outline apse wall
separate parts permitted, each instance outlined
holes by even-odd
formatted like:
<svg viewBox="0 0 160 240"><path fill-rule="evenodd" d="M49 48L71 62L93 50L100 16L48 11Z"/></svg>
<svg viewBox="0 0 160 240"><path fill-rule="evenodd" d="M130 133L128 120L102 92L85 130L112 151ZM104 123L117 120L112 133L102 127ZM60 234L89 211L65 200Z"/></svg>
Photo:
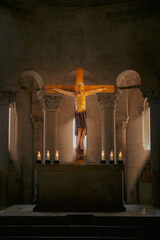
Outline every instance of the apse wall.
<svg viewBox="0 0 160 240"><path fill-rule="evenodd" d="M20 1L15 1L15 5L12 4L4 5L0 9L1 48L0 83L2 85L9 83L11 87L17 86L18 79L21 72L30 69L40 73L46 83L64 83L66 75L77 67L83 67L93 74L95 78L95 82L108 83L114 83L117 75L125 69L136 69L142 77L142 87L146 89L152 78L152 82L156 82L156 77L155 73L158 69L158 53L157 49L158 43L157 27L158 21L158 8L149 1L145 4L140 1L123 2L116 5L110 3L102 6L80 7L65 7L62 5L58 7L50 5L29 1Z"/></svg>

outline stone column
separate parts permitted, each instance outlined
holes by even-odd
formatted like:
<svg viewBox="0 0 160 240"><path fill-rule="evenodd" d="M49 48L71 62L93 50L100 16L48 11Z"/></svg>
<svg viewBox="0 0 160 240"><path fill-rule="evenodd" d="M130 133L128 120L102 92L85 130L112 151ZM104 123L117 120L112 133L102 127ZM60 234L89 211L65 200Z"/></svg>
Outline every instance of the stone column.
<svg viewBox="0 0 160 240"><path fill-rule="evenodd" d="M62 96L60 95L44 95L42 99L43 99L44 112L44 116L43 135L43 163L45 162L46 158L46 151L49 150L50 152L51 159L52 163L55 159L55 153L57 149L57 110L62 99Z"/></svg>
<svg viewBox="0 0 160 240"><path fill-rule="evenodd" d="M151 133L151 164L152 168L151 171L152 177L151 175L152 183L152 205L159 208L160 206L160 92L158 95L156 92L152 92L152 95L148 98L150 105L150 113Z"/></svg>
<svg viewBox="0 0 160 240"><path fill-rule="evenodd" d="M8 149L8 138L9 120L9 104L15 100L15 93L10 91L5 91L7 90L0 89L0 206L3 207L7 205L8 184L8 162L9 158Z"/></svg>
<svg viewBox="0 0 160 240"><path fill-rule="evenodd" d="M114 162L116 162L116 137L115 118L115 109L116 103L118 99L118 95L116 94L98 93L97 95L97 99L100 104L102 111L102 150L104 150L105 151L106 161L109 161L110 153L112 150L114 154Z"/></svg>
<svg viewBox="0 0 160 240"><path fill-rule="evenodd" d="M43 115L40 113L34 113L34 115L32 115L32 119L34 130L34 158L36 161L37 153L38 151L43 152Z"/></svg>
<svg viewBox="0 0 160 240"><path fill-rule="evenodd" d="M18 93L17 96L17 127L18 125L17 134L17 156L22 166L22 170L23 188L22 193L23 203L24 203L28 204L33 202L33 183L34 185L33 177L34 157L33 146L34 148L33 135L32 113L32 91L29 89L32 88L33 82L32 80L28 79L21 81L21 88Z"/></svg>
<svg viewBox="0 0 160 240"><path fill-rule="evenodd" d="M117 161L118 159L120 150L121 151L123 155L122 154L123 160L125 165L126 161L126 132L128 120L128 117L127 119L123 118L117 118L116 121L116 137L117 153Z"/></svg>

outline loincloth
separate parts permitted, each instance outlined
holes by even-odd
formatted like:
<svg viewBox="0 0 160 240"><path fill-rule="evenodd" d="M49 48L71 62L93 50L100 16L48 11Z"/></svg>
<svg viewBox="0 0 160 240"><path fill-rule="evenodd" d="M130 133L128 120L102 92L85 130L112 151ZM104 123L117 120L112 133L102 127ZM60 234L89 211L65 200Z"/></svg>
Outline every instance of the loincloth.
<svg viewBox="0 0 160 240"><path fill-rule="evenodd" d="M81 112L77 112L76 110L75 115L75 134L77 137L78 133L78 128L87 129L87 115L86 111Z"/></svg>

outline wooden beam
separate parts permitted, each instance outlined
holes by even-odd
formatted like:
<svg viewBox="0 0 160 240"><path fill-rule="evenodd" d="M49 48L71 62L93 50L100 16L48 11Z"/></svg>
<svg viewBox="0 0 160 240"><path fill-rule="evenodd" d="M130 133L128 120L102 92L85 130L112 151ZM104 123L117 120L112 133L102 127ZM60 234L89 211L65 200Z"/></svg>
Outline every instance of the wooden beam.
<svg viewBox="0 0 160 240"><path fill-rule="evenodd" d="M53 88L60 89L73 92L77 91L77 85L47 85L45 88L45 93L56 93L56 91L52 90ZM85 91L89 91L101 88L108 88L105 90L101 92L112 93L114 92L114 85L84 85L84 89Z"/></svg>

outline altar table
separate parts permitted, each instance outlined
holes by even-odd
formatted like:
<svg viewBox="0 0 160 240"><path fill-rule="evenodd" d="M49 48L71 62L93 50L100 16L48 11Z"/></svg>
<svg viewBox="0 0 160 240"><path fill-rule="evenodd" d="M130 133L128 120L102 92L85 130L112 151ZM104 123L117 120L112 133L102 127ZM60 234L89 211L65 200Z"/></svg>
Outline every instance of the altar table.
<svg viewBox="0 0 160 240"><path fill-rule="evenodd" d="M126 209L123 205L123 192L124 184L123 179L124 165L120 165L116 164L112 165L107 164L105 165L78 165L70 164L66 165L44 164L37 164L35 168L37 172L37 204L34 208L34 211L76 212L93 212L98 211L102 212L115 211L123 211Z"/></svg>

